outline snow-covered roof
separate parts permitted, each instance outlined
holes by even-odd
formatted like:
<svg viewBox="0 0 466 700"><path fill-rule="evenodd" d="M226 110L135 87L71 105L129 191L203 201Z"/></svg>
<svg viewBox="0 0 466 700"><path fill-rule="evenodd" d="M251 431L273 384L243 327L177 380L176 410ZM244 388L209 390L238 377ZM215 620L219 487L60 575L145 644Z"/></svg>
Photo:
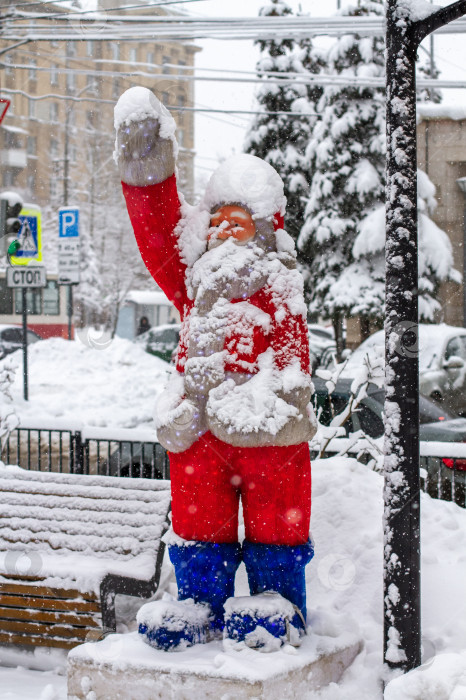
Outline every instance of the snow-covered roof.
<svg viewBox="0 0 466 700"><path fill-rule="evenodd" d="M447 104L421 103L417 105L417 119L418 123L422 121L433 120L448 119L457 121L462 120L466 120L466 102L464 105L452 104Z"/></svg>
<svg viewBox="0 0 466 700"><path fill-rule="evenodd" d="M172 302L167 298L163 291L132 290L126 295L125 301L144 306L172 306Z"/></svg>

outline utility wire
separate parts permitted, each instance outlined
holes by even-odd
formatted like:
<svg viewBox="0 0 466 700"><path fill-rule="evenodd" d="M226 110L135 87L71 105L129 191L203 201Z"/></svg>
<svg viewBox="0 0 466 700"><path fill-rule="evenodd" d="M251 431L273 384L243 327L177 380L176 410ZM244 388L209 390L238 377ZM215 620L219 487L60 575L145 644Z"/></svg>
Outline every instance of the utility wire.
<svg viewBox="0 0 466 700"><path fill-rule="evenodd" d="M150 9L162 6L166 6L204 1L205 0L167 0L163 2L153 3L149 5L145 4L138 4L101 9L103 8L92 10L77 10L71 9L67 12L62 12L53 14L39 13L29 13L25 11L19 12L13 12L6 16L9 20L20 21L27 19L70 19L81 16L86 16L94 14L105 16L107 12L111 12L122 11L130 9ZM28 6L42 3L22 3L14 5L14 9L21 6ZM10 7L9 5L0 5L0 9ZM52 1L43 4L57 4ZM66 1L70 0L57 0L57 3Z"/></svg>

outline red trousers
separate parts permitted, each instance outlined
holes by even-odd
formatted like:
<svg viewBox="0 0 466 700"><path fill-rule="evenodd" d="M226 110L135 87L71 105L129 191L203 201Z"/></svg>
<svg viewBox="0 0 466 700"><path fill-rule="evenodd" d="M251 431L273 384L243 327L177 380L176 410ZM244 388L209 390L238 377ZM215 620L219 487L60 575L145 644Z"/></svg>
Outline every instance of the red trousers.
<svg viewBox="0 0 466 700"><path fill-rule="evenodd" d="M234 447L219 440L208 431L187 450L179 454L170 453L170 466L172 493L172 521L174 533L187 540L206 541L218 543L238 541L238 510L240 495L242 501L247 540L255 543L295 545L308 542L311 505L311 469L308 443L283 447L276 446L244 448Z"/></svg>

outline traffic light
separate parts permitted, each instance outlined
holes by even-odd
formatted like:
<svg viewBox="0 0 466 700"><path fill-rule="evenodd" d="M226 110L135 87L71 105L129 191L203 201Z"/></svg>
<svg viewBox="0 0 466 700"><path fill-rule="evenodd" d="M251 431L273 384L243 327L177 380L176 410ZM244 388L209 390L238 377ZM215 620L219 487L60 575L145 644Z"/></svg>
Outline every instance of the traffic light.
<svg viewBox="0 0 466 700"><path fill-rule="evenodd" d="M21 198L17 193L11 192L4 192L0 194L0 254L4 255L6 246L7 237L11 237L16 238L21 229L22 221L18 218L23 207L23 202Z"/></svg>

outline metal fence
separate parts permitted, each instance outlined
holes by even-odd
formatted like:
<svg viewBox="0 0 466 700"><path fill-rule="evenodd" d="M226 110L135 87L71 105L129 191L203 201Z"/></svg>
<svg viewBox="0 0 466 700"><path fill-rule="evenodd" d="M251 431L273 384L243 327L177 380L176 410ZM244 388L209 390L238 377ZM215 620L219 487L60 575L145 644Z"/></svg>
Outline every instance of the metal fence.
<svg viewBox="0 0 466 700"><path fill-rule="evenodd" d="M2 460L7 463L20 465L23 469L76 474L96 474L113 476L164 479L170 479L169 462L167 452L157 441L154 431L123 429L114 430L84 426L79 430L61 426L52 428L23 426L12 433L0 446ZM432 497L454 502L466 508L466 443L422 442L420 462L421 470L421 488ZM334 456L343 452L365 461L369 459L360 442L353 444L346 437L332 440L326 449L325 456Z"/></svg>
<svg viewBox="0 0 466 700"><path fill-rule="evenodd" d="M25 469L63 473L104 475L122 477L136 477L158 479L170 479L169 460L165 449L153 439L149 439L139 431L124 430L110 431L96 428L80 430L62 428L22 427L12 431L10 436L0 444L0 455L2 460L8 464L16 464Z"/></svg>

